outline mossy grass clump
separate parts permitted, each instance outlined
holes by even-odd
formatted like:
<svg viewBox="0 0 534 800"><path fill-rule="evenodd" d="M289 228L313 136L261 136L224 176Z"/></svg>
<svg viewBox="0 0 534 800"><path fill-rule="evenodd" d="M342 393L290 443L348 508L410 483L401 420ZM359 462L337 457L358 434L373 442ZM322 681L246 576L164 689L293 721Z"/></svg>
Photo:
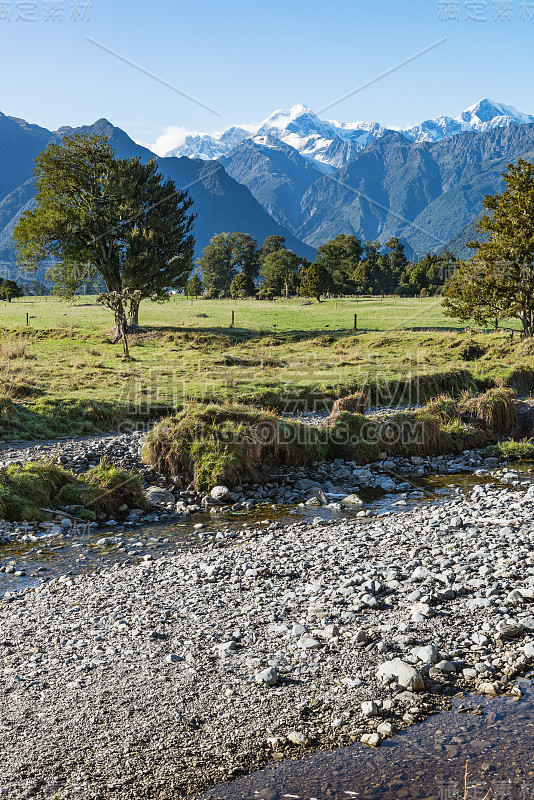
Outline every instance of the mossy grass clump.
<svg viewBox="0 0 534 800"><path fill-rule="evenodd" d="M474 397L463 397L458 403L457 408L460 419L469 424L479 425L497 437L512 436L517 429L518 420L515 402L515 394L510 388L496 387Z"/></svg>
<svg viewBox="0 0 534 800"><path fill-rule="evenodd" d="M172 475L185 473L198 489L207 489L219 483L232 486L244 478L250 478L259 470L275 464L304 465L326 457L328 448L328 438L324 429L310 427L288 420L284 420L265 410L234 404L220 405L191 403L175 416L163 419L149 433L143 451L144 458L160 472Z"/></svg>
<svg viewBox="0 0 534 800"><path fill-rule="evenodd" d="M334 402L331 413L331 417L333 417L341 412L345 411L354 414L365 414L365 410L369 403L369 397L366 391L364 390L339 398Z"/></svg>
<svg viewBox="0 0 534 800"><path fill-rule="evenodd" d="M145 510L147 505L143 492L143 484L140 476L126 471L103 462L84 473L84 484L89 484L88 488L84 487L81 494L84 505L89 509L110 514L115 513L123 504Z"/></svg>
<svg viewBox="0 0 534 800"><path fill-rule="evenodd" d="M119 428L130 430L136 429L138 420L146 421L146 416L140 409L138 413L133 413L130 407L111 402L91 400L42 398L32 403L16 403L11 395L0 395L0 440L22 439L33 440L98 433ZM160 416L164 413L168 413L168 408L155 405L151 410L153 416Z"/></svg>
<svg viewBox="0 0 534 800"><path fill-rule="evenodd" d="M41 463L30 463L25 465L10 465L0 471L0 517L9 521L38 521L47 518L44 509L54 509L59 506L78 505L85 507L82 518L93 519L98 511L114 515L123 504L145 508L145 504L140 477L106 465L101 465L89 471L81 478L71 472L53 464Z"/></svg>
<svg viewBox="0 0 534 800"><path fill-rule="evenodd" d="M509 389L498 387L476 396L463 395L459 400L442 394L422 409L371 416L340 409L341 403L320 427L307 426L293 420L279 418L272 412L246 405L189 403L179 414L161 420L148 435L143 452L144 459L160 472L170 475L184 474L200 490L208 489L219 483L231 486L244 480L253 479L260 470L276 465L307 465L315 461L340 457L352 459L359 464L367 464L386 456L434 456L486 447L517 430L517 417L513 392ZM363 392L352 407L363 407Z"/></svg>
<svg viewBox="0 0 534 800"><path fill-rule="evenodd" d="M493 445L487 448L486 455L504 458L514 461L525 461L534 460L534 439L531 438L518 441L512 440L506 440Z"/></svg>

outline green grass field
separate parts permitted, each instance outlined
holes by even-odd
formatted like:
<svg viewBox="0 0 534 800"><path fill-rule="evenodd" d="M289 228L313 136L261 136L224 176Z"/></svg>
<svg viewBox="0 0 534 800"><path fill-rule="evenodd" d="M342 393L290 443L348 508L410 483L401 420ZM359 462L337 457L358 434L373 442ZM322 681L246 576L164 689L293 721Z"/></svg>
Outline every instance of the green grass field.
<svg viewBox="0 0 534 800"><path fill-rule="evenodd" d="M111 344L112 314L87 297L68 304L53 298L27 298L0 305L3 335L0 344L0 365L5 403L0 422L1 438L49 436L109 429L129 417L146 420L154 417L161 406L180 407L189 399L218 400L230 399L284 409L324 407L325 401L366 386L380 387L376 400L387 404L389 392L397 386L407 404L447 391L482 388L497 383L515 383L524 390L530 388L533 359L530 341L511 340L508 332L470 334L443 316L439 298L403 299L328 300L320 304L303 305L297 300L269 302L188 300L178 297L165 304L143 303L139 319L147 332L130 338L132 362L122 360L122 346ZM355 312L358 316L358 331L353 330ZM233 310L236 327L230 327Z"/></svg>
<svg viewBox="0 0 534 800"><path fill-rule="evenodd" d="M278 300L270 302L253 300L222 300L212 301L175 296L165 303L142 302L139 322L148 326L196 329L226 330L230 328L233 310L236 329L260 332L351 330L354 325L354 315L357 314L357 328L368 331L414 328L438 328L463 329L464 325L442 315L441 298L359 298L329 299L304 305L302 300ZM74 302L65 302L52 297L42 298L25 297L8 303L0 301L0 312L3 326L25 326L27 313L31 328L46 329L60 327L72 328L77 331L90 333L101 328L109 328L111 324L110 311L96 304L93 297L80 297ZM512 322L505 327L519 327Z"/></svg>

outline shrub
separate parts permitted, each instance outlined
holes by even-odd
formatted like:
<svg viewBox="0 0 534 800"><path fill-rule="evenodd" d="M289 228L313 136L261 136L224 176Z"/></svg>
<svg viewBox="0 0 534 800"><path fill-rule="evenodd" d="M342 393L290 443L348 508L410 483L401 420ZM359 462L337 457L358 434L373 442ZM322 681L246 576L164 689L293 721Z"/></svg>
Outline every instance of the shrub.
<svg viewBox="0 0 534 800"><path fill-rule="evenodd" d="M175 416L163 419L149 432L143 452L144 459L162 473L173 475L183 473L200 489L206 489L220 483L231 486L244 478L251 478L259 469L276 464L306 464L326 456L328 439L324 431L290 421L280 419L267 411L239 405L202 405L192 403Z"/></svg>
<svg viewBox="0 0 534 800"><path fill-rule="evenodd" d="M142 508L146 507L141 482L139 477L106 465L102 465L87 472L83 478L79 478L69 471L55 465L44 463L29 463L23 466L12 465L0 470L0 517L12 521L43 519L45 515L42 509L55 508L59 505L76 505L87 506L90 513L83 516L93 518L98 511L114 514L123 503Z"/></svg>

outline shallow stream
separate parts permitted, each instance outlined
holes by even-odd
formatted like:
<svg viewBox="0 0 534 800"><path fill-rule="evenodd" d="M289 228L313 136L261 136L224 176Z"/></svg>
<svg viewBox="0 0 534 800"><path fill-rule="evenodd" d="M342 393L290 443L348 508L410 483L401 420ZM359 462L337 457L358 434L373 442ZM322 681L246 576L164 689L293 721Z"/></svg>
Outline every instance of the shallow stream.
<svg viewBox="0 0 534 800"><path fill-rule="evenodd" d="M360 744L330 752L317 752L303 761L274 762L267 768L226 785L220 785L205 793L203 797L219 800L336 800L396 800L401 798L426 800L534 800L534 767L532 753L534 738L534 684L529 680L518 681L524 694L521 700L505 697L486 699L473 694L461 699L454 698L452 710L438 713L390 740L386 740L378 750ZM467 791L465 786L467 764Z"/></svg>
<svg viewBox="0 0 534 800"><path fill-rule="evenodd" d="M201 546L218 534L220 539L231 537L232 532L246 525L257 528L275 522L291 525L298 518L311 520L322 516L325 520L354 518L360 510L336 512L326 508L261 505L249 512L232 512L225 514L195 514L178 522L143 526L126 526L102 527L77 534L75 530L55 539L48 539L45 534L35 542L0 545L0 566L12 565L18 574L0 572L0 596L5 592L17 592L60 575L83 573L128 560L136 563L145 556L157 557L176 554L181 550ZM441 503L458 491L468 492L477 484L497 482L491 474L480 475L465 473L442 475L427 475L419 479L411 492L383 494L375 489L363 490L359 493L364 501L363 509L375 515L396 512L431 503ZM519 473L521 484L534 483L534 468L532 463L513 464L513 470ZM116 537L121 541L104 547L96 544L105 537ZM364 525L366 518L357 518Z"/></svg>

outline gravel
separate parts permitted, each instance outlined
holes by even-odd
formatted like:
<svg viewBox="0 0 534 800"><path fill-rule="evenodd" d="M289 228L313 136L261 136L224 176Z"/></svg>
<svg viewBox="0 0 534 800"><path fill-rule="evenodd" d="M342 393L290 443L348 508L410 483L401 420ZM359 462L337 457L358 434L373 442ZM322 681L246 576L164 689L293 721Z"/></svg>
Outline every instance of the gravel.
<svg viewBox="0 0 534 800"><path fill-rule="evenodd" d="M479 485L467 496L458 493L439 505L428 504L375 518L363 517L314 524L303 522L239 528L198 550L111 567L90 575L65 575L5 599L0 606L0 725L0 795L26 797L164 799L195 792L285 757L302 757L314 747L330 747L363 741L373 747L447 703L458 692L477 688L487 695L504 693L511 681L534 663L534 487L525 489L519 476L510 470L502 476L508 484ZM315 478L324 486L324 476L315 468Z"/></svg>

